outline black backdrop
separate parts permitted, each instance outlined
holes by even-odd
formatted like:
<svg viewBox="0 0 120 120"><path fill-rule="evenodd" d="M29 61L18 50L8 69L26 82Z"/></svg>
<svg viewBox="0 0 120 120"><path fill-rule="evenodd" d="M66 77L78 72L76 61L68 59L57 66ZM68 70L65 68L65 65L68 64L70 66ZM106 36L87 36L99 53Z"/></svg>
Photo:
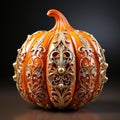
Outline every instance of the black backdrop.
<svg viewBox="0 0 120 120"><path fill-rule="evenodd" d="M59 10L65 15L69 22L74 28L86 31L94 35L102 47L106 50L105 54L106 58L106 60L109 64L108 70L107 71L107 75L109 79L108 85L111 86L114 84L119 86L120 58L120 46L119 48L120 42L120 1L118 0L20 0L12 1L14 0L6 1L6 0L1 3L2 12L0 20L1 19L2 20L1 25L2 39L1 37L0 44L1 55L0 58L0 77L6 79L1 79L0 85L5 86L13 84L12 77L14 73L13 69L12 64L15 60L17 55L17 49L20 48L24 41L25 41L28 34L31 34L39 30L47 30L51 29L54 25L54 19L52 18L47 17L46 13L49 9L54 8Z"/></svg>

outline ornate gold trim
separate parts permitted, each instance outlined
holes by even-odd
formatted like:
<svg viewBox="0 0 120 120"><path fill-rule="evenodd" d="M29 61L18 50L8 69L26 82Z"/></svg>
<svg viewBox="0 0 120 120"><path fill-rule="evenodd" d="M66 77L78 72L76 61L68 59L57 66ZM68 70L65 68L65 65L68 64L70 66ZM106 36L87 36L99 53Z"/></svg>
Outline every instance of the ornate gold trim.
<svg viewBox="0 0 120 120"><path fill-rule="evenodd" d="M70 41L67 40L64 33L63 32L59 32L61 33L58 33L57 41L56 39L53 43L54 45L54 49L51 50L48 54L48 58L47 60L48 64L47 69L48 67L48 73L47 80L48 84L50 87L51 88L50 93L50 97L52 104L53 102L54 107L56 107L60 109L62 109L68 106L72 99L73 89L72 90L72 85L75 84L76 77L75 76L75 69L76 71L75 64L75 57L73 51L71 51L69 47Z"/></svg>

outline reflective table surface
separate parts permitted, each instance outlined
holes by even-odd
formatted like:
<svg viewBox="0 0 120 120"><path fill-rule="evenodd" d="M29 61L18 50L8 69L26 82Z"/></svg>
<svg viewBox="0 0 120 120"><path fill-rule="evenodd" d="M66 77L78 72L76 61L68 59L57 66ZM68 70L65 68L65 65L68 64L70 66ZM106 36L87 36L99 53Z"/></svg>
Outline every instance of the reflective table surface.
<svg viewBox="0 0 120 120"><path fill-rule="evenodd" d="M28 103L23 100L19 94L17 90L16 86L12 85L8 87L7 85L2 86L0 92L0 120L120 120L120 90L119 85L114 85L113 87L111 83L107 83L104 87L102 92L101 93L97 98L96 101L95 101L80 109L75 111L59 111L53 110L51 111L42 109ZM14 84L13 82L12 84Z"/></svg>

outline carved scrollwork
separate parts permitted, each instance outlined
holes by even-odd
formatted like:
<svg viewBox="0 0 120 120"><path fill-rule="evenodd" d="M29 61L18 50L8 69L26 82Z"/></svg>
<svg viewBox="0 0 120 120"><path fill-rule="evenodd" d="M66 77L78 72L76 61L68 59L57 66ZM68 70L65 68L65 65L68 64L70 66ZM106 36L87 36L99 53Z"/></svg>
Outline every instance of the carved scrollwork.
<svg viewBox="0 0 120 120"><path fill-rule="evenodd" d="M18 54L16 62L13 64L15 71L15 75L13 77L16 82L17 87L21 95L26 101L34 103L42 107L46 107L46 108L50 107L48 105L44 105L44 100L48 99L48 94L46 90L47 89L46 86L44 77L45 75L43 69L44 65L43 61L42 54L44 54L46 50L42 44L44 38L47 33L48 32L44 32L40 38L36 40L36 44L32 46L30 45L34 42L35 38L34 35L30 37L29 35L28 38L26 42L25 42L21 48L21 49L18 50ZM24 77L23 79L22 70L24 70ZM25 84L25 88L23 88L23 81ZM24 66L23 67L23 62L24 64ZM26 61L25 64L24 61L25 61Z"/></svg>
<svg viewBox="0 0 120 120"><path fill-rule="evenodd" d="M32 57L34 58L30 58L27 65L26 70L26 78L27 86L29 94L30 97L36 101L36 104L42 107L46 107L42 104L44 99L48 99L48 95L46 91L46 87L44 83L45 80L44 79L43 65L42 60L35 57L36 58ZM38 64L35 63L37 62ZM30 64L29 62L30 60ZM32 64L31 62L32 60Z"/></svg>
<svg viewBox="0 0 120 120"><path fill-rule="evenodd" d="M44 66L43 59L41 54L44 54L46 50L43 46L42 43L44 38L46 34L45 32L41 37L42 38L38 39L35 45L31 47L31 55L29 59L28 60L26 67L26 78L27 86L30 98L34 99L36 104L42 107L44 107L48 108L49 106L43 104L44 102L44 100L48 99L48 94L46 90L47 89L46 86L44 76L45 76L44 69L43 71Z"/></svg>
<svg viewBox="0 0 120 120"><path fill-rule="evenodd" d="M55 107L62 109L66 107L71 101L72 97L72 87L71 87L75 82L75 66L74 62L75 60L73 52L66 46L69 44L70 44L69 41L66 40L64 33L59 33L58 38L57 40L52 43L56 46L55 47L48 55L48 72L47 81L48 83L51 87L51 98L50 98Z"/></svg>
<svg viewBox="0 0 120 120"><path fill-rule="evenodd" d="M93 98L93 102L95 99L99 94L102 90L104 84L108 79L106 75L106 72L108 65L106 62L104 54L105 50L101 48L101 47L95 38L91 35L91 36L93 39L92 40L95 44L97 46L97 50L98 54L97 53L100 65L100 69L99 82L99 86L96 92L94 92Z"/></svg>
<svg viewBox="0 0 120 120"><path fill-rule="evenodd" d="M14 81L18 82L20 80L20 76L22 68L22 67L24 60L24 59L26 55L26 53L24 49L24 46L21 47L21 48L17 50L18 52L18 56L16 60L13 64L13 66L15 70L15 75L13 77Z"/></svg>
<svg viewBox="0 0 120 120"><path fill-rule="evenodd" d="M18 90L19 91L21 96L22 96L22 98L29 102L31 101L27 98L26 92L22 87L22 81L21 74L23 65L26 55L25 46L23 45L20 49L16 50L18 51L18 55L16 60L13 64L14 69L15 73L15 75L13 77L14 81L16 81L16 85Z"/></svg>
<svg viewBox="0 0 120 120"><path fill-rule="evenodd" d="M76 107L78 107L82 106L86 104L86 99L90 98L91 96L92 98L92 94L94 90L95 84L94 80L92 80L96 77L97 73L97 68L95 64L94 58L95 58L93 49L92 49L88 43L88 41L81 35L79 35L80 40L82 43L82 47L81 45L78 49L79 52L82 56L79 62L80 67L79 74L79 81L76 87L77 89L77 90L74 97L75 99L79 99L80 101L78 106Z"/></svg>

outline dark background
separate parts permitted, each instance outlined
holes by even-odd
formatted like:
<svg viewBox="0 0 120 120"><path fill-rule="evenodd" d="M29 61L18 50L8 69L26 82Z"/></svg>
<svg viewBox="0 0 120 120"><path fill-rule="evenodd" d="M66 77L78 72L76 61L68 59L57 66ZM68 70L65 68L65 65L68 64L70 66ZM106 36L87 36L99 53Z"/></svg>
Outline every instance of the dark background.
<svg viewBox="0 0 120 120"><path fill-rule="evenodd" d="M120 93L119 95L120 87L119 89L120 84L120 80L119 76L120 72L120 0L18 0L14 1L12 0L8 1L4 0L1 4L2 13L0 19L2 20L1 24L1 28L2 36L0 42L0 48L1 52L0 61L0 66L1 70L0 75L0 87L4 89L10 88L11 89L16 88L15 86L15 82L13 82L12 76L14 75L14 71L12 65L13 63L16 59L17 53L17 49L20 48L24 41L25 41L28 34L31 34L39 30L49 30L53 27L55 22L53 18L49 18L46 14L48 10L52 8L56 9L60 11L65 15L69 22L73 27L77 29L86 31L92 34L97 39L101 46L103 48L106 50L105 53L106 60L109 65L108 69L107 70L107 75L109 79L104 88L104 91L105 96L109 96L109 94L112 94L115 90L114 94L116 94L116 99L120 100ZM107 95L105 94L106 92L105 91L107 91Z"/></svg>
<svg viewBox="0 0 120 120"><path fill-rule="evenodd" d="M24 41L25 41L28 34L31 34L39 30L47 30L51 29L54 25L54 20L53 18L49 18L46 14L49 9L54 8L59 10L65 15L69 22L74 28L86 31L94 35L100 44L102 48L106 50L105 54L106 58L106 60L109 64L108 72L107 73L109 78L120 75L119 74L120 60L120 26L120 1L118 0L99 0L101 1L95 0L67 0L63 1L59 0L17 0L15 1L11 0L9 1L5 1L1 4L2 10L2 14L1 18L2 20L1 25L2 36L0 50L1 48L0 69L1 67L0 77L8 77L6 76L12 77L13 73L13 69L12 64L15 60L17 55L17 49L20 48ZM115 80L109 81L110 82L118 83L120 80ZM9 78L7 81L0 81L3 82L8 83L10 82Z"/></svg>

